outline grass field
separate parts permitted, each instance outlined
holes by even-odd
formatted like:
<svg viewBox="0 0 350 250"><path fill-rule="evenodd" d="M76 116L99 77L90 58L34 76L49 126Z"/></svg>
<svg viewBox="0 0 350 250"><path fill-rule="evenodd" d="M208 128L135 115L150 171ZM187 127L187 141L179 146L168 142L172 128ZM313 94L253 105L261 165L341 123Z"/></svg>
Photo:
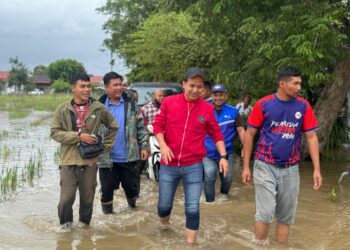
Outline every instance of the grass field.
<svg viewBox="0 0 350 250"><path fill-rule="evenodd" d="M5 111L9 112L10 119L19 119L27 116L30 112L34 110L41 111L54 111L58 105L72 98L72 95L62 94L60 95L45 95L39 96L17 95L2 95L0 98L0 111Z"/></svg>

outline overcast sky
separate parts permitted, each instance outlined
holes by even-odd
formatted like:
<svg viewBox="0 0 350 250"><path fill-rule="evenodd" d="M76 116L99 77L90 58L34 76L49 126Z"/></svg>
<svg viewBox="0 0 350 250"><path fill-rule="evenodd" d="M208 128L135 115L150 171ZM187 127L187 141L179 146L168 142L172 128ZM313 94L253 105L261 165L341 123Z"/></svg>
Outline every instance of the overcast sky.
<svg viewBox="0 0 350 250"><path fill-rule="evenodd" d="M84 64L89 74L102 75L110 70L109 62L111 55L107 52L101 52L103 40L108 36L102 29L102 25L106 21L107 17L96 12L95 9L103 5L105 0L0 0L0 71L10 70L9 58L17 56L31 71L37 65L42 64L47 65L56 60L61 59L74 59ZM121 60L117 59L113 70L124 75L126 70Z"/></svg>

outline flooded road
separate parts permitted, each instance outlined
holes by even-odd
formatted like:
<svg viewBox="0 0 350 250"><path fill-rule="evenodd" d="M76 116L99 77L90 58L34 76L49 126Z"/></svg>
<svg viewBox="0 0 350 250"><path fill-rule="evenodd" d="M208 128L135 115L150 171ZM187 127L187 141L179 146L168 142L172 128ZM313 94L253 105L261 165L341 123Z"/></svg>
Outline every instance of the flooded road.
<svg viewBox="0 0 350 250"><path fill-rule="evenodd" d="M296 222L291 229L288 247L281 247L274 243L274 227L270 232L270 247L256 247L252 243L255 207L253 185L245 186L240 182L241 163L238 158L235 163L234 182L230 195L227 199L219 196L214 204L206 204L202 194L201 211L201 221L198 242L193 248L185 245L184 236L185 222L182 187L179 187L175 198L170 230L164 232L159 228L156 208L158 185L142 175L141 191L138 206L134 211L128 208L123 191L118 190L115 194L114 206L117 214L107 215L102 214L99 200L101 195L96 191L93 217L89 228L78 223L78 196L74 205L74 225L70 231L64 231L59 226L57 214L57 206L59 198L59 171L54 157L59 145L49 138L49 119L36 126L30 126L34 121L48 114L36 112L23 120L9 120L6 113L0 113L0 132L4 131L0 141L1 154L0 163L0 171L9 168L18 168L18 176L30 157L42 157L42 169L39 177L34 177L32 185L25 181L19 181L16 191L10 195L3 195L0 204L0 249L193 249L345 249L350 249L350 176L345 176L341 186L337 182L342 171L350 168L348 151L343 152L344 162L321 162L324 185L318 192L313 191L312 172L311 162L301 162L301 183ZM334 202L330 198L330 192L334 187L336 195ZM10 151L5 157L4 150L6 146Z"/></svg>

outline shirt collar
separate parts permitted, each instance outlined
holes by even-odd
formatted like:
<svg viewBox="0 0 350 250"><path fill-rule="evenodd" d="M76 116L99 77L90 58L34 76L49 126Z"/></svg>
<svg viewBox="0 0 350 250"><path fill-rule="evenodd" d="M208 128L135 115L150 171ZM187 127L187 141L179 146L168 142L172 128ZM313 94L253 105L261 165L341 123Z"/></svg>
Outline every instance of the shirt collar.
<svg viewBox="0 0 350 250"><path fill-rule="evenodd" d="M119 102L115 104L111 103L110 104L110 100L108 96L107 97L106 102L107 106L117 106L125 102L124 101L124 100L122 96L121 97Z"/></svg>

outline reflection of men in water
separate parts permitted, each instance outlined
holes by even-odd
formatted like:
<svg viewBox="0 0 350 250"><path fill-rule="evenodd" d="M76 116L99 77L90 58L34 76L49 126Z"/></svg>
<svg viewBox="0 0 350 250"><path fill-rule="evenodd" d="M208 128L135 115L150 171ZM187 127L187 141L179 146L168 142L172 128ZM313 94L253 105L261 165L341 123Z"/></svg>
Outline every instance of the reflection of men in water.
<svg viewBox="0 0 350 250"><path fill-rule="evenodd" d="M237 132L243 145L244 135L245 131L239 117L238 109L232 106L226 104L228 97L227 90L225 86L221 84L215 84L212 89L212 101L214 105L214 109L215 117L218 122L224 137L225 145L228 156L229 164L228 173L225 178L222 173L220 173L221 185L220 192L226 196L229 192L233 178L233 142ZM207 156L203 159L204 169L204 181L205 183L204 188L206 200L208 202L213 202L215 199L215 184L217 176L217 171L219 167L220 154L216 149L214 141L208 136L206 136L205 144L207 151Z"/></svg>
<svg viewBox="0 0 350 250"><path fill-rule="evenodd" d="M260 127L260 135L255 152L254 175L254 182L256 190L255 241L258 244L268 244L268 235L269 227L275 214L277 220L276 229L276 242L283 244L287 243L290 225L294 223L299 189L299 165L300 155L299 151L301 139L301 132L305 132L306 138L310 153L314 169L313 177L315 190L319 189L322 183L322 179L320 171L319 152L318 138L315 131L318 127L313 111L309 103L305 99L298 97L301 90L301 79L299 71L292 67L287 67L278 72L278 89L276 94L270 95L258 100L253 109L247 121L248 128L245 135L244 146L244 162L242 176L243 183L248 184L250 180L250 175L249 162L252 149L253 139L256 132Z"/></svg>
<svg viewBox="0 0 350 250"><path fill-rule="evenodd" d="M141 108L141 111L144 116L146 128L148 125L152 125L156 114L161 104L164 97L165 97L165 93L164 90L158 89L154 91L152 95L152 102L149 103L145 105Z"/></svg>
<svg viewBox="0 0 350 250"><path fill-rule="evenodd" d="M201 92L200 97L205 100L207 100L207 101L211 99L211 92L212 86L210 82L210 81L205 80L204 83L204 85Z"/></svg>
<svg viewBox="0 0 350 250"><path fill-rule="evenodd" d="M139 177L139 171L137 168L137 164L140 159L146 160L148 156L147 146L148 138L148 134L144 126L144 121L134 96L130 91L124 91L122 84L123 78L118 74L114 72L109 72L103 77L106 93L98 100L105 105L112 114L119 126L119 129L111 153L103 156L99 165L99 173L101 185L101 202L103 213L108 214L113 212L113 197L114 189L119 188L120 182L124 190L129 207L136 207L136 199L138 195L140 178Z"/></svg>
<svg viewBox="0 0 350 250"><path fill-rule="evenodd" d="M72 100L59 106L55 112L51 124L51 137L61 144L61 151L59 164L60 168L60 184L61 188L60 195L60 201L58 207L58 212L60 224L65 226L69 226L73 220L73 215L72 206L74 202L77 188L79 188L80 203L79 214L79 221L89 225L92 216L93 202L95 193L97 168L96 164L98 157L87 159L82 159L79 154L78 147L79 142L83 142L94 145L96 138L93 134L97 134L102 123L106 127L106 131L104 143L105 151L108 152L112 147L117 129L117 125L113 117L103 105L90 97L91 93L91 85L89 76L84 73L80 73L72 76L70 80L71 89L74 96Z"/></svg>
<svg viewBox="0 0 350 250"><path fill-rule="evenodd" d="M182 178L185 200L186 228L186 238L188 243L195 243L199 226L199 201L202 189L203 171L203 165L202 161L205 156L206 152L204 145L205 135L208 134L212 137L220 154L220 170L226 176L228 167L226 151L221 131L215 118L212 105L200 98L204 80L204 71L198 68L191 68L185 75L183 85L184 89L184 93L167 97L163 102L156 116L153 124L154 132L159 143L162 158L160 167L158 213L162 227L166 228L170 226L169 220L178 183Z"/></svg>
<svg viewBox="0 0 350 250"><path fill-rule="evenodd" d="M250 95L246 95L243 102L238 103L236 106L236 107L239 111L239 113L241 116L248 117L248 116L250 113L252 109L252 106L250 105L251 101L251 97Z"/></svg>

